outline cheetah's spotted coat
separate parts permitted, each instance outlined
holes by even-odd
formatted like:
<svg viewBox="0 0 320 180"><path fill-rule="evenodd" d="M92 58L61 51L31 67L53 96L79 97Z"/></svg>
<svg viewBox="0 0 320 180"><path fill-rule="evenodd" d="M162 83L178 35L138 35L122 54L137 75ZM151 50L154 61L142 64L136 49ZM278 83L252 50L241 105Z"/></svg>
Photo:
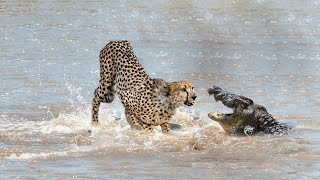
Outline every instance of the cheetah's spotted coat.
<svg viewBox="0 0 320 180"><path fill-rule="evenodd" d="M144 129L148 131L152 131L154 126L160 125L163 132L168 132L170 129L168 123L177 108L184 104L188 106L193 105L196 98L196 96L193 91L193 86L191 83L184 81L168 83L161 79L151 79L144 69L135 55L131 46L128 41L110 41L100 52L100 82L98 87L95 91L95 95L92 102L92 124L98 124L98 117L99 107L101 102L111 103L117 94L125 108L125 115L128 122L133 129Z"/></svg>

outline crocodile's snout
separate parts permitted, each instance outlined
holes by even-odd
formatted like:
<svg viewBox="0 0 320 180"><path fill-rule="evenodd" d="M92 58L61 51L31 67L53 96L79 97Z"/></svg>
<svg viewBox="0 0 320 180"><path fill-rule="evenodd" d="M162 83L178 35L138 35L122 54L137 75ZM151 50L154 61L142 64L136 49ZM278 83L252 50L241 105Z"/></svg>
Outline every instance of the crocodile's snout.
<svg viewBox="0 0 320 180"><path fill-rule="evenodd" d="M217 86L213 86L213 87L208 89L207 91L209 95L214 95L214 99L217 101L219 101L223 98L224 94L224 92L221 88Z"/></svg>
<svg viewBox="0 0 320 180"><path fill-rule="evenodd" d="M210 95L214 94L215 95L223 91L222 90L221 88L217 86L213 86L213 87L208 89L207 91L209 94Z"/></svg>

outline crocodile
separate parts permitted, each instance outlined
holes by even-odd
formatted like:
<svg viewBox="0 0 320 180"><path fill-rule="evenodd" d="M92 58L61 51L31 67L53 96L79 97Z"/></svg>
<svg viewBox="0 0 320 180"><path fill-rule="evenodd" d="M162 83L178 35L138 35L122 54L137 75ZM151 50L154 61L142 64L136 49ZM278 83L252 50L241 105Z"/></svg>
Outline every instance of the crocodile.
<svg viewBox="0 0 320 180"><path fill-rule="evenodd" d="M214 87L208 89L209 95L213 95L215 100L220 102L227 107L232 109L234 113L228 113L224 114L219 112L209 112L208 114L209 118L219 123L226 132L230 134L246 135L267 134L275 134L280 135L287 134L291 127L283 123L278 122L272 115L268 113L267 109L263 106L255 103L251 99L241 95L235 94L225 91L221 88L217 86L212 86Z"/></svg>

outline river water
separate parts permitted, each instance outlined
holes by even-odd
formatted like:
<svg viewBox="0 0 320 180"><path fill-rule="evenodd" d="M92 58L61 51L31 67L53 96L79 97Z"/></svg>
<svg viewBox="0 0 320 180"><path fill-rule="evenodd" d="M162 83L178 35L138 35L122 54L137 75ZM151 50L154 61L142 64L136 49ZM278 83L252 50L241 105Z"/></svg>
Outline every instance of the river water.
<svg viewBox="0 0 320 180"><path fill-rule="evenodd" d="M0 179L7 179L115 179L316 179L320 177L320 70L320 0L305 1L301 0L290 1L264 0L243 1L195 0L161 1L97 1L11 0L0 0L0 168ZM158 129L152 134L131 130L125 119L122 106L118 98L111 104L103 104L100 108L101 128L96 128L89 135L90 123L91 101L99 80L99 51L109 40L125 39L131 42L137 56L151 77L163 78L167 81L187 80L193 82L198 96L194 107L180 107L171 121L182 125L183 129L165 135ZM216 84L229 91L244 95L265 106L272 115L281 122L289 124L295 128L290 134L282 136L271 136L241 137L227 135L220 126L206 117L209 111L231 111L207 95L206 89Z"/></svg>

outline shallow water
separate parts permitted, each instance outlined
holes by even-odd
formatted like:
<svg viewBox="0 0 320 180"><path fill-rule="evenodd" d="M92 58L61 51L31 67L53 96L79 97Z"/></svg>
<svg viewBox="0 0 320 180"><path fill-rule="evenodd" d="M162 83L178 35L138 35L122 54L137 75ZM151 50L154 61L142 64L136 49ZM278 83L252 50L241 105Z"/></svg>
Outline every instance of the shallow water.
<svg viewBox="0 0 320 180"><path fill-rule="evenodd" d="M292 179L317 179L320 175L320 119L319 111L320 103L320 42L320 4L319 0L307 1L213 1L206 0L158 1L154 2L148 1L133 2L129 1L47 1L43 0L11 1L0 0L0 123L0 178L14 178L26 179L37 178L82 178L109 179L113 178L136 179L267 179L275 178ZM99 80L99 51L109 40L125 39L130 41L138 57L148 73L153 77L159 77L168 81L185 80L193 82L198 96L194 107L181 107L171 121L183 125L183 129L165 135L158 129L152 134L131 130L124 117L122 105L118 100L111 104L104 104L100 107L102 128L93 128L91 135L86 131L90 128L90 118L91 98ZM294 126L294 131L284 136L239 137L226 135L219 125L207 117L208 111L231 111L207 95L206 89L216 84L229 91L245 95L253 99L256 103L264 105L272 115L280 121Z"/></svg>

